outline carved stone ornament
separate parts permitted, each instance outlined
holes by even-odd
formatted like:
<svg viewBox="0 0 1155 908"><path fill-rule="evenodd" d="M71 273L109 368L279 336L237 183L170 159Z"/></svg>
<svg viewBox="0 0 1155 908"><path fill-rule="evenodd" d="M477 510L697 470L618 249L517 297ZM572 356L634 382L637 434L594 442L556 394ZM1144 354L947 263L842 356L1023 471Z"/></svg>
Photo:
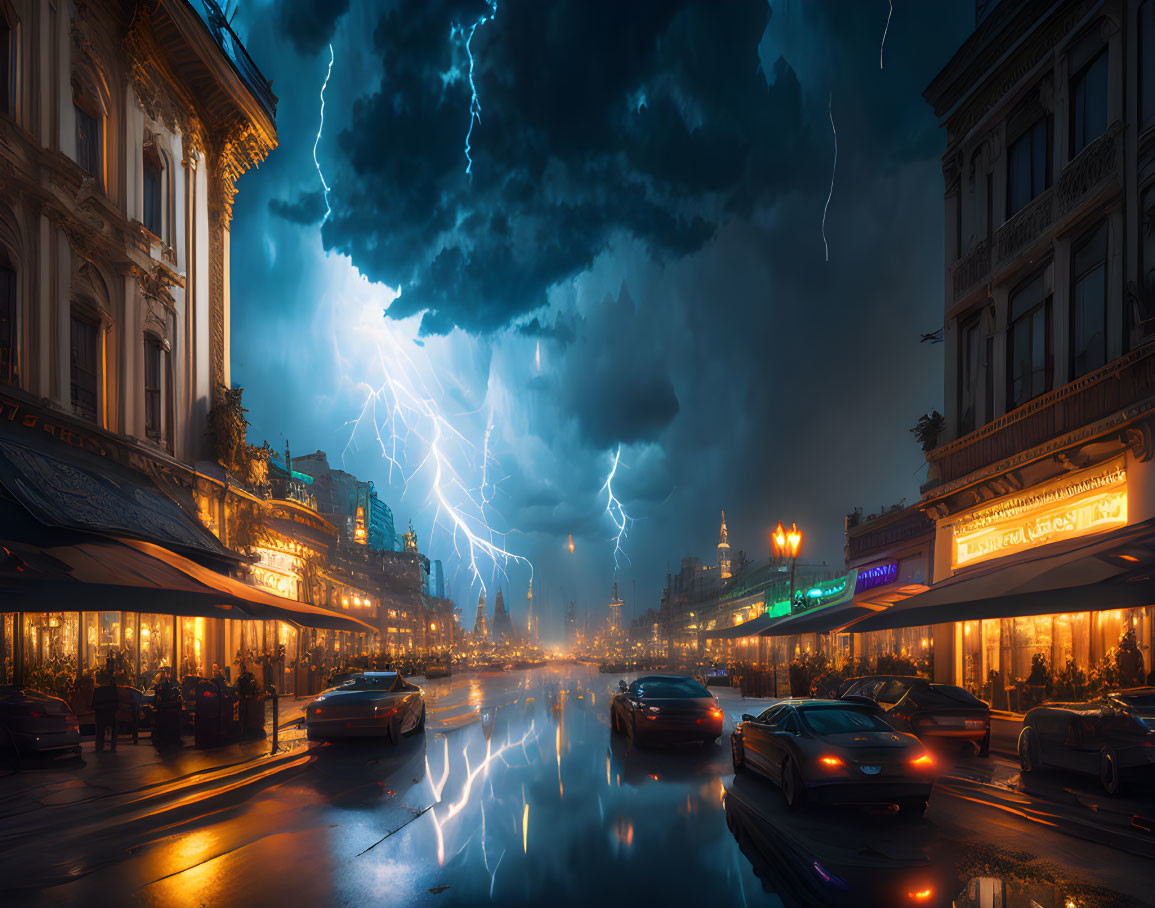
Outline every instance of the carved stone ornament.
<svg viewBox="0 0 1155 908"><path fill-rule="evenodd" d="M1129 449L1137 462L1149 462L1155 452L1155 445L1153 445L1151 422L1144 420L1125 428L1121 434L1122 443Z"/></svg>
<svg viewBox="0 0 1155 908"><path fill-rule="evenodd" d="M130 267L130 272L136 280L142 295L149 300L156 300L167 306L175 305L174 298L169 290L171 286L176 286L178 282L160 265L155 266L151 271L135 264Z"/></svg>

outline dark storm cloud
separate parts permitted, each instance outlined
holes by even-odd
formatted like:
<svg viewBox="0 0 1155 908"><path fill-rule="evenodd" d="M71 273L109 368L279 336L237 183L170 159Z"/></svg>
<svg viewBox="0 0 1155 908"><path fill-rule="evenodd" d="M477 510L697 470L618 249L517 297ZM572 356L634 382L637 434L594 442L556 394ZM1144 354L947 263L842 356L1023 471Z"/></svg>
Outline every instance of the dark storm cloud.
<svg viewBox="0 0 1155 908"><path fill-rule="evenodd" d="M300 54L314 54L332 40L338 21L349 10L350 0L282 0L280 27Z"/></svg>
<svg viewBox="0 0 1155 908"><path fill-rule="evenodd" d="M383 63L380 88L353 103L352 125L339 136L345 161L333 182L333 216L323 228L326 246L348 253L362 273L404 291L389 311L394 318L422 314L424 333L446 333L456 326L478 333L502 328L546 305L548 290L580 275L620 236L635 237L659 260L675 259L703 248L727 211L748 210L761 197L799 178L797 162L807 142L798 81L781 61L769 82L761 69L758 46L770 16L765 0L733 0L722 15L709 5L661 0L560 0L510 0L501 4L495 19L478 27L472 41L481 113L471 137L472 178L465 175L464 139L470 123L468 60L461 42L449 40L452 26L472 23L489 8L481 3L422 2L383 15L374 33L374 46ZM677 408L668 383L652 380L638 406L666 420Z"/></svg>
<svg viewBox="0 0 1155 908"><path fill-rule="evenodd" d="M558 312L552 325L536 316L528 322L518 326L517 331L526 336L550 339L565 347L575 339L577 330L577 321L575 317L564 312Z"/></svg>
<svg viewBox="0 0 1155 908"><path fill-rule="evenodd" d="M319 223L324 215L326 205L323 191L319 190L315 192L304 193L294 202L287 202L281 199L270 199L269 208L271 212L290 222L304 225Z"/></svg>

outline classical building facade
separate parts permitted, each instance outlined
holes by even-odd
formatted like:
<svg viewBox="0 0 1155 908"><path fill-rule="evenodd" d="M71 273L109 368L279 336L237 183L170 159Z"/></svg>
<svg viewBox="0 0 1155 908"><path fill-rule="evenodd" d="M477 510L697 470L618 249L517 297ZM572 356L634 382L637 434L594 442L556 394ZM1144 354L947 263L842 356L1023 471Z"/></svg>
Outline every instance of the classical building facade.
<svg viewBox="0 0 1155 908"><path fill-rule="evenodd" d="M1142 681L1135 654L1151 669L1151 589L1141 573L1151 564L1155 492L1150 419L1155 406L1155 2L1151 0L1078 0L1057 4L1035 0L1005 0L987 7L975 30L924 94L946 129L945 430L931 451L921 507L935 524L933 588L863 622L863 626L935 625L934 670L939 679L960 683L1001 708L1026 709L1047 690L1074 697L1091 688Z"/></svg>

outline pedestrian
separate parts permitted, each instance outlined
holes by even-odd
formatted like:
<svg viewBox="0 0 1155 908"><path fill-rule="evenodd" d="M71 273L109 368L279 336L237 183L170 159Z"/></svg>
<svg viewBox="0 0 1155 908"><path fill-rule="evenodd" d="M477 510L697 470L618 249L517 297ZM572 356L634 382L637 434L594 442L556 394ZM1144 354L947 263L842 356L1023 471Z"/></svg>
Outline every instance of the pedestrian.
<svg viewBox="0 0 1155 908"><path fill-rule="evenodd" d="M93 690L92 707L95 719L95 750L99 752L104 750L105 732L109 732L111 737L110 748L114 753L117 748L117 711L119 703L119 693L113 674L105 672L98 679L98 686Z"/></svg>

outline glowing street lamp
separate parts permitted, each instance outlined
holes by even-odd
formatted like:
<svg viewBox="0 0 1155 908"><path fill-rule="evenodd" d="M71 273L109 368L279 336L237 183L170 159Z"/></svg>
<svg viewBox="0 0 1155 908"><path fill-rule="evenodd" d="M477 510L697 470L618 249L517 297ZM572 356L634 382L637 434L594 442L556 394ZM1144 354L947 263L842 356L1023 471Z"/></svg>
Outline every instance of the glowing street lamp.
<svg viewBox="0 0 1155 908"><path fill-rule="evenodd" d="M799 552L803 534L794 522L789 530L785 530L780 520L771 537L775 557L789 557L791 561L790 603L793 610L795 586L795 572L797 556Z"/></svg>

